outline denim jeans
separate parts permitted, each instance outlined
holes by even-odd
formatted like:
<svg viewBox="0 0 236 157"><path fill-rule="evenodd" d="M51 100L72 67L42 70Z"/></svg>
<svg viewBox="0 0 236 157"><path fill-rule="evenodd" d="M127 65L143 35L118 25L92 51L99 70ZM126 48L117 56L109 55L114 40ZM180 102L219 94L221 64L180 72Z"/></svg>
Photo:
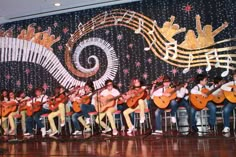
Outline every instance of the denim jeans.
<svg viewBox="0 0 236 157"><path fill-rule="evenodd" d="M78 118L84 114L81 112L77 112L79 113L74 113L72 116L72 120L75 130L79 130L77 131L81 130L80 124L79 123Z"/></svg>
<svg viewBox="0 0 236 157"><path fill-rule="evenodd" d="M155 112L155 130L162 130L162 114L163 114L165 109L163 109L157 108ZM178 108L178 104L176 100L172 100L169 105L168 108L172 109L171 110L171 116L174 117Z"/></svg>
<svg viewBox="0 0 236 157"><path fill-rule="evenodd" d="M206 107L208 108L208 112L209 116L208 121L209 124L212 128L215 124L216 120L216 107L214 103L212 102L208 102ZM192 106L190 112L191 126L196 126L196 119L195 117L196 113L196 109L193 107Z"/></svg>
<svg viewBox="0 0 236 157"><path fill-rule="evenodd" d="M230 127L230 117L232 113L233 110L236 106L235 107L236 104L233 104L227 101L223 104L225 104L223 108L223 113L224 123L224 127Z"/></svg>
<svg viewBox="0 0 236 157"><path fill-rule="evenodd" d="M84 117L86 118L90 118L89 114L87 113L91 112L94 112L95 110L95 109L94 105L90 104L82 104L81 107L81 111Z"/></svg>

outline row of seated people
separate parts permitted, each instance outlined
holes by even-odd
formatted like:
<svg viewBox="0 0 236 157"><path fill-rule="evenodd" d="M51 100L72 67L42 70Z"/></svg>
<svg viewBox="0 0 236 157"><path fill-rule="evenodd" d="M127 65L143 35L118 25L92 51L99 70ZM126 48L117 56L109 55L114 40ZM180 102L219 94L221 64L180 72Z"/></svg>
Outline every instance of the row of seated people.
<svg viewBox="0 0 236 157"><path fill-rule="evenodd" d="M233 80L226 83L222 79L217 77L211 87L207 86L208 76L201 74L197 75L195 80L196 84L189 92L188 87L189 81L182 84L175 84L175 86L171 86L171 79L167 76L159 78L151 84L152 87L149 94L151 99L147 99L147 86L142 86L140 80L136 78L132 79L128 92L121 94L114 86L112 80L107 80L104 87L98 90L94 90L93 83L88 81L83 87L77 87L67 91L62 86L55 88L55 94L52 98L45 95L43 90L38 87L35 91L35 97L31 98L26 96L23 91L18 93L16 98L14 92L10 91L8 95L6 90L2 91L1 106L1 120L0 122L5 134L15 135L16 128L14 120L14 115L21 114L22 129L25 136L33 136L33 128L36 126L40 129L43 137L48 133L50 137L58 134L58 129L55 124L54 118L58 116L61 128L65 126L65 116L68 108L73 108L72 121L74 125L74 131L73 135L78 135L82 134L81 123L86 133L91 131L90 127L91 121L89 113L93 112L97 112L98 115L95 121L103 128L103 133L107 133L111 131L113 135L117 135L119 131L117 131L113 114L119 108L122 112L128 128L127 134L131 134L135 129L133 122L130 116L136 111L139 110L141 124L145 122L145 109L151 106L155 106L155 128L152 133L155 135L162 135L162 114L166 108L171 109L171 122L176 124L176 114L178 107L182 106L186 108L190 118L190 125L192 131L198 132L195 115L197 110L208 108L209 116L208 120L209 126L209 130L213 130L216 122L216 106L219 102L209 98L210 95L219 98L225 97L219 103L224 104L223 111L224 126L223 133L228 133L230 130L230 117L232 112L235 107L235 101L234 103L236 89L235 87L236 75L235 71L233 75ZM41 116L46 114L50 125L50 129L46 131L45 127L41 120ZM106 115L111 127L111 128L104 122L104 118ZM7 120L9 121L10 130L8 129ZM122 102L127 105L118 105Z"/></svg>

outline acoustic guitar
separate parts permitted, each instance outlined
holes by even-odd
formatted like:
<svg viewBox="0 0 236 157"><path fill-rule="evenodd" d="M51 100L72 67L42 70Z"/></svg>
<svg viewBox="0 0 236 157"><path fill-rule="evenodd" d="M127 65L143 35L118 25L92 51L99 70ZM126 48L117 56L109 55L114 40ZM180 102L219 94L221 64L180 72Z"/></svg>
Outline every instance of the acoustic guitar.
<svg viewBox="0 0 236 157"><path fill-rule="evenodd" d="M108 108L113 107L117 104L116 103L115 100L120 98L122 95L117 96L115 97L112 95L108 95L106 96L102 96L98 97L95 101L95 110L98 112L105 112Z"/></svg>
<svg viewBox="0 0 236 157"><path fill-rule="evenodd" d="M36 112L40 111L42 107L42 105L43 105L48 102L48 100L44 102L37 101L31 104L31 106L26 106L26 112L27 116L31 116Z"/></svg>
<svg viewBox="0 0 236 157"><path fill-rule="evenodd" d="M131 97L126 101L128 102L126 102L128 107L133 109L137 107L138 106L138 102L140 99L144 99L148 96L147 95L146 89L141 88L137 90L132 90L131 93L132 93Z"/></svg>
<svg viewBox="0 0 236 157"><path fill-rule="evenodd" d="M236 92L232 91L223 91L226 98L226 99L232 103L236 103ZM232 85L229 87L233 88L236 88L236 85Z"/></svg>
<svg viewBox="0 0 236 157"><path fill-rule="evenodd" d="M58 110L59 104L64 103L68 101L68 97L66 95L62 93L63 94L59 94L61 95L55 97L54 99L50 99L48 103L49 105L49 109L54 112L54 111ZM57 101L57 98L60 98L60 101Z"/></svg>
<svg viewBox="0 0 236 157"><path fill-rule="evenodd" d="M213 97L212 101L217 104L218 104L222 103L225 99L225 96L223 91L220 91L217 95L213 95Z"/></svg>
<svg viewBox="0 0 236 157"><path fill-rule="evenodd" d="M209 90L205 88L204 88L200 91L208 96L206 97L202 96L204 95L198 94L190 94L190 97L189 98L191 103L195 109L200 110L204 109L209 101L212 101L214 97L212 94L212 93L222 87L220 86L218 86L211 90Z"/></svg>
<svg viewBox="0 0 236 157"><path fill-rule="evenodd" d="M153 99L154 102L157 107L163 109L167 108L171 100L174 100L177 96L176 91L182 88L185 84L185 83L179 85L175 88L168 88L165 92L165 93L169 93L170 95L169 97L162 95L164 96L154 96ZM186 83L189 83L193 81L194 79L195 78L190 78Z"/></svg>
<svg viewBox="0 0 236 157"><path fill-rule="evenodd" d="M11 112L15 112L17 109L17 102L13 101L10 101L6 102L2 102L0 106L0 114L3 118L4 117L8 116Z"/></svg>
<svg viewBox="0 0 236 157"><path fill-rule="evenodd" d="M81 97L78 101L74 101L72 105L72 107L75 113L76 112L80 112L81 110L81 105L84 104L90 104L91 102L90 96L86 95L82 96Z"/></svg>

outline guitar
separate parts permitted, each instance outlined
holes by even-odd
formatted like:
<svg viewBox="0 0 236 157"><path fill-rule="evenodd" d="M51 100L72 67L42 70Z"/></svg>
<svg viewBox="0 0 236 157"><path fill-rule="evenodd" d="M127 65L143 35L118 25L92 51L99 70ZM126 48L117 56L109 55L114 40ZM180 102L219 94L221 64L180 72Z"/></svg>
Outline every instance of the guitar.
<svg viewBox="0 0 236 157"><path fill-rule="evenodd" d="M43 107L41 106L48 102L48 100L44 102L37 101L31 104L33 105L29 106L26 106L26 112L27 116L31 116L36 112L41 111L39 110Z"/></svg>
<svg viewBox="0 0 236 157"><path fill-rule="evenodd" d="M223 91L219 91L221 92L216 95L213 95L213 97L212 101L217 104L218 104L222 103L225 99L225 96Z"/></svg>
<svg viewBox="0 0 236 157"><path fill-rule="evenodd" d="M18 104L18 109L20 112L26 110L27 110L27 101L33 100L31 98L27 98L25 99L20 100L20 102Z"/></svg>
<svg viewBox="0 0 236 157"><path fill-rule="evenodd" d="M59 104L64 103L68 101L68 97L63 93L59 94L61 95L55 97L54 99L50 99L49 102L49 109L52 111L56 111L58 109L59 105ZM57 98L60 98L60 101L57 100Z"/></svg>
<svg viewBox="0 0 236 157"><path fill-rule="evenodd" d="M236 92L232 91L223 91L226 98L226 99L232 103L236 103ZM232 85L229 87L236 88L236 85Z"/></svg>
<svg viewBox="0 0 236 157"><path fill-rule="evenodd" d="M6 117L7 116L12 112L16 111L17 109L17 102L13 101L10 101L6 102L2 102L0 106L0 113L2 117Z"/></svg>
<svg viewBox="0 0 236 157"><path fill-rule="evenodd" d="M196 110L201 110L206 107L206 106L208 102L213 100L214 96L211 94L214 92L220 88L221 88L222 85L221 85L217 87L216 87L213 89L209 91L208 89L204 88L200 91L203 93L207 95L207 97L202 96L204 95L198 94L190 94L190 98L189 96L190 101L194 108L198 109Z"/></svg>
<svg viewBox="0 0 236 157"><path fill-rule="evenodd" d="M102 96L97 98L97 100L95 100L95 110L98 112L105 112L108 108L113 107L117 104L116 103L115 100L120 98L122 95L119 95L115 97L112 95L108 95L106 96Z"/></svg>
<svg viewBox="0 0 236 157"><path fill-rule="evenodd" d="M81 110L81 104L90 104L91 101L90 96L86 95L82 96L81 97L78 101L74 101L72 105L73 110L76 112L80 112Z"/></svg>
<svg viewBox="0 0 236 157"><path fill-rule="evenodd" d="M171 100L175 99L177 96L176 91L182 88L185 84L186 83L184 83L179 85L175 88L168 88L165 92L165 93L169 93L170 95L169 97L162 95L164 96L154 96L153 99L154 102L157 107L163 109L167 108ZM195 78L191 78L189 79L188 79L187 83L189 83L195 80L193 79ZM162 88L161 86L160 88Z"/></svg>

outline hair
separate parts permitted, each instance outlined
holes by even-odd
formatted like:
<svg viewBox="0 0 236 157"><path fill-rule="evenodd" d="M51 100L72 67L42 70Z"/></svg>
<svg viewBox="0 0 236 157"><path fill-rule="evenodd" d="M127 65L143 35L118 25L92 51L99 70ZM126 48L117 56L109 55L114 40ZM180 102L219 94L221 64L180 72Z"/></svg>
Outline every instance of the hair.
<svg viewBox="0 0 236 157"><path fill-rule="evenodd" d="M9 90L8 93L8 98L10 101L10 93L13 93L14 95L14 99L16 96L13 90Z"/></svg>
<svg viewBox="0 0 236 157"><path fill-rule="evenodd" d="M220 76L216 76L214 79L214 84L218 84L219 82L223 80L224 79Z"/></svg>
<svg viewBox="0 0 236 157"><path fill-rule="evenodd" d="M22 90L21 90L17 92L16 95L18 97L20 97L21 94L26 93Z"/></svg>
<svg viewBox="0 0 236 157"><path fill-rule="evenodd" d="M163 79L163 82L170 82L171 80L169 76L167 75L165 75Z"/></svg>
<svg viewBox="0 0 236 157"><path fill-rule="evenodd" d="M92 81L90 80L86 82L85 86L89 86L93 92L94 90L94 85Z"/></svg>
<svg viewBox="0 0 236 157"><path fill-rule="evenodd" d="M105 81L105 85L109 84L107 83L112 83L113 85L113 81L110 79L109 79Z"/></svg>
<svg viewBox="0 0 236 157"><path fill-rule="evenodd" d="M7 92L9 91L6 89L2 89L1 92L1 94L6 91Z"/></svg>
<svg viewBox="0 0 236 157"><path fill-rule="evenodd" d="M196 77L196 83L198 84L203 80L208 77L206 76L208 75L202 74L198 74Z"/></svg>

